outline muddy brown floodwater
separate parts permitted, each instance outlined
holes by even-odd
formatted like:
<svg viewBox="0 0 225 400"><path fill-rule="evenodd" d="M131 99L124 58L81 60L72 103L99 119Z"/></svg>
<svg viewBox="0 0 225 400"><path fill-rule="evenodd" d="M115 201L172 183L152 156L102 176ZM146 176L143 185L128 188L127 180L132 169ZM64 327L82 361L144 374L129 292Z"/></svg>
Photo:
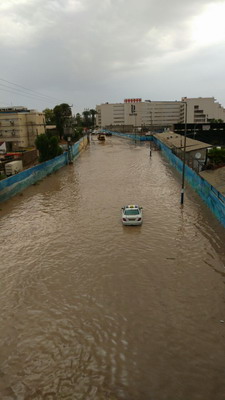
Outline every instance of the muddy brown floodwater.
<svg viewBox="0 0 225 400"><path fill-rule="evenodd" d="M94 136L89 147L73 164L64 168L1 205L0 218L1 239L0 262L0 400L7 400L192 400L225 400L225 231L191 187L186 189L184 209L180 207L181 178L158 150L149 157L149 143L137 144L118 138L107 138L106 143L99 143ZM128 203L136 203L143 206L144 221L142 227L122 227L120 217L121 207Z"/></svg>

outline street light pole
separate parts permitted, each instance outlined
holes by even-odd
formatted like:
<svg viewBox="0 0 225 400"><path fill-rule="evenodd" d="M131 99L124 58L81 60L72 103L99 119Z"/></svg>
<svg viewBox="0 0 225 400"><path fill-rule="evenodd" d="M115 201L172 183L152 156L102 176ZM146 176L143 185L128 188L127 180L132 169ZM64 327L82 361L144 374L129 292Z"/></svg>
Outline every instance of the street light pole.
<svg viewBox="0 0 225 400"><path fill-rule="evenodd" d="M72 155L71 136L67 136L68 152L68 163L71 164L73 163L72 159Z"/></svg>
<svg viewBox="0 0 225 400"><path fill-rule="evenodd" d="M185 171L186 153L186 145L187 127L187 102L183 102L183 105L185 105L185 120L184 135L184 139L183 156L183 162L182 175L182 179L181 196L181 205L183 205L184 201L184 187L185 175Z"/></svg>
<svg viewBox="0 0 225 400"><path fill-rule="evenodd" d="M135 143L136 141L136 116L137 114L136 113L134 114L135 118L135 128L134 126L135 132Z"/></svg>
<svg viewBox="0 0 225 400"><path fill-rule="evenodd" d="M136 143L136 119L137 113L135 111L135 105L131 104L131 113L128 115L133 116L135 117L134 126L135 140Z"/></svg>

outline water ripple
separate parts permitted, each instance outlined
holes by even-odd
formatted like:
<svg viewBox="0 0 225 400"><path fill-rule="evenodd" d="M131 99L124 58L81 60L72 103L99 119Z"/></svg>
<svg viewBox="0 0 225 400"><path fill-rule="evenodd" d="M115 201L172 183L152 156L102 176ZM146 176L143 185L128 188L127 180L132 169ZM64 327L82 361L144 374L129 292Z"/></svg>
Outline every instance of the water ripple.
<svg viewBox="0 0 225 400"><path fill-rule="evenodd" d="M224 266L225 262L224 231L191 188L187 188L184 209L180 208L180 177L157 150L149 157L149 144L136 144L116 138L109 138L103 147L94 139L89 149L78 158L72 167L66 167L2 205L0 224L1 231L0 268L0 333L1 349L0 362L0 397L5 400L56 400L63 399L106 400L138 400L174 398L185 398L211 400L211 394L216 382L218 390L213 394L213 400L222 400L224 396L224 325L219 321L224 320ZM133 202L143 206L144 221L142 227L122 227L120 209L124 204Z"/></svg>

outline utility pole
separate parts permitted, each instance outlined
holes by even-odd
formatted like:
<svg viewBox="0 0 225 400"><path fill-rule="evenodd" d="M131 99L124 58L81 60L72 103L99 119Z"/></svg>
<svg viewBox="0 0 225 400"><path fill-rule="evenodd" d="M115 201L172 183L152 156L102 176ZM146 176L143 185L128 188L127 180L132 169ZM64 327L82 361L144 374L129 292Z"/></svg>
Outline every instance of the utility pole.
<svg viewBox="0 0 225 400"><path fill-rule="evenodd" d="M184 201L184 188L185 176L185 172L186 154L186 146L187 128L187 102L183 102L183 104L185 107L185 120L184 135L184 139L183 156L183 162L182 175L182 179L181 196L181 205L183 205Z"/></svg>
<svg viewBox="0 0 225 400"><path fill-rule="evenodd" d="M133 116L135 117L134 126L135 140L136 143L136 119L137 113L135 112L136 110L136 108L134 104L131 104L131 113L128 115Z"/></svg>

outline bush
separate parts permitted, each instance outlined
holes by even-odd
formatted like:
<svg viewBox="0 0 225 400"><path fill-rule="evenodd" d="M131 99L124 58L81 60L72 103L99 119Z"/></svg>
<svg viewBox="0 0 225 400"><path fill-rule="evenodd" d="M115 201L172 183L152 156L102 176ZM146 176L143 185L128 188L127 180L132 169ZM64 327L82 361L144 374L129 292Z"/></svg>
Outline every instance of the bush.
<svg viewBox="0 0 225 400"><path fill-rule="evenodd" d="M49 136L45 134L41 134L37 136L35 143L36 147L39 152L39 161L42 162L47 161L61 154L62 154L63 150L60 147L58 143L58 138L54 136Z"/></svg>
<svg viewBox="0 0 225 400"><path fill-rule="evenodd" d="M72 137L75 142L79 140L83 135L83 128L81 127L76 127L74 130L74 132L73 137Z"/></svg>
<svg viewBox="0 0 225 400"><path fill-rule="evenodd" d="M225 148L217 149L219 148L214 148L208 151L208 157L211 163L215 165L218 165L225 164Z"/></svg>

